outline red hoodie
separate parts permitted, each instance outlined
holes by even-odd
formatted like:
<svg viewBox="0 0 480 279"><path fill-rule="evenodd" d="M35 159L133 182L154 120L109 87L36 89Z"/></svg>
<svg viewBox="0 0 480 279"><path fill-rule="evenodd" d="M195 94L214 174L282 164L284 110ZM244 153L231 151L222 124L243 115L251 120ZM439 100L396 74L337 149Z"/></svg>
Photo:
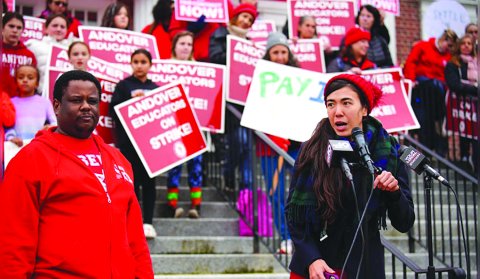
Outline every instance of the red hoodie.
<svg viewBox="0 0 480 279"><path fill-rule="evenodd" d="M16 89L16 85L15 81L13 77L16 69L21 65L31 65L36 66L37 62L34 54L20 41L16 46L11 46L3 43L2 63L1 68L1 80L0 91L3 91L7 93L12 97L17 95Z"/></svg>
<svg viewBox="0 0 480 279"><path fill-rule="evenodd" d="M75 155L64 147L53 134L54 128L39 132L34 140L26 146L12 159L7 168L4 181L0 188L0 278L64 278L153 278L152 266L148 248L143 231L141 213L133 188L131 166L118 150L105 144L100 137L92 135L101 155L105 178L111 203L108 202L105 191L94 173Z"/></svg>
<svg viewBox="0 0 480 279"><path fill-rule="evenodd" d="M445 83L445 77L444 73L445 67L451 56L449 52L440 53L436 45L436 38L431 38L427 41L421 41L414 45L405 63L403 71L405 77L414 81L418 76L423 76L432 79L437 79Z"/></svg>

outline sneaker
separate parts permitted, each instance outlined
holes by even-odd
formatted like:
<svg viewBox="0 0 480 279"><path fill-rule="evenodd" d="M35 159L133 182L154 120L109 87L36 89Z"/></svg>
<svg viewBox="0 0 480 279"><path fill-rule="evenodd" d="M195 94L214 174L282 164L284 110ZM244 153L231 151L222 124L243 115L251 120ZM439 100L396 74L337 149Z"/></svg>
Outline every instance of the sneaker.
<svg viewBox="0 0 480 279"><path fill-rule="evenodd" d="M177 207L174 212L173 216L174 218L178 218L182 217L184 213L184 209L180 207Z"/></svg>
<svg viewBox="0 0 480 279"><path fill-rule="evenodd" d="M281 241L280 247L278 251L279 254L292 254L293 250L293 247L291 239L289 239Z"/></svg>
<svg viewBox="0 0 480 279"><path fill-rule="evenodd" d="M146 238L149 239L154 239L157 235L156 231L152 224L143 224L144 233Z"/></svg>
<svg viewBox="0 0 480 279"><path fill-rule="evenodd" d="M194 219L198 219L200 216L200 207L198 206L192 206L191 210L190 208L188 212L188 217Z"/></svg>

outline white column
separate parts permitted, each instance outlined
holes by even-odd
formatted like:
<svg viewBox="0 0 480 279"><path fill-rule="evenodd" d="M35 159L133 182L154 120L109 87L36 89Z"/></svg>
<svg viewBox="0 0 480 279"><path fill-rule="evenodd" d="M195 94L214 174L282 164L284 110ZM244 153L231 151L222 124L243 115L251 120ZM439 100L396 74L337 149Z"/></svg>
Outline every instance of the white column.
<svg viewBox="0 0 480 279"><path fill-rule="evenodd" d="M143 27L144 27L152 22L153 22L152 9L155 4L156 4L156 0L135 0L133 6L134 4L134 23L133 30L136 31L140 32Z"/></svg>

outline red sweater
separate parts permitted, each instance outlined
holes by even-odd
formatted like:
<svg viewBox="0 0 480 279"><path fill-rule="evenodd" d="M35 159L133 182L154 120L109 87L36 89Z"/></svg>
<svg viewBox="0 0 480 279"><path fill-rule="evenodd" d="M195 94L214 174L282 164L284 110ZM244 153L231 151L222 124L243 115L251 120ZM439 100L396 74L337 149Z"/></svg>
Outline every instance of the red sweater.
<svg viewBox="0 0 480 279"><path fill-rule="evenodd" d="M13 127L15 123L15 119L16 115L15 112L15 108L9 97L7 93L0 91L0 148L0 161L3 165L4 159L4 129L6 128ZM1 170L0 168L0 184L3 179L3 166Z"/></svg>
<svg viewBox="0 0 480 279"><path fill-rule="evenodd" d="M161 59L170 59L171 57L171 40L170 35L166 32L161 24L158 24L154 29L152 33L149 33L151 27L153 23L144 27L141 32L146 34L150 34L154 36L156 40L158 49Z"/></svg>
<svg viewBox="0 0 480 279"><path fill-rule="evenodd" d="M421 41L414 45L405 63L403 71L405 77L414 81L418 76L423 76L432 79L437 79L443 82L445 82L444 70L447 63L451 57L450 52L440 53L436 45L436 38L431 38L427 41Z"/></svg>
<svg viewBox="0 0 480 279"><path fill-rule="evenodd" d="M16 89L16 85L15 81L13 77L17 68L21 65L32 65L36 66L37 62L34 54L20 41L16 46L11 46L3 43L3 49L2 58L0 91L3 91L7 93L12 97L17 95Z"/></svg>
<svg viewBox="0 0 480 279"><path fill-rule="evenodd" d="M0 187L0 278L112 278L153 278L152 266L148 248L143 231L141 211L135 195L132 181L133 177L130 164L116 149L107 145L97 136L91 135L100 151L108 192L112 203L109 203L104 189L95 175L78 157L64 147L53 134L55 127L49 130L40 132L32 142L23 148L9 164L6 171L4 182Z"/></svg>

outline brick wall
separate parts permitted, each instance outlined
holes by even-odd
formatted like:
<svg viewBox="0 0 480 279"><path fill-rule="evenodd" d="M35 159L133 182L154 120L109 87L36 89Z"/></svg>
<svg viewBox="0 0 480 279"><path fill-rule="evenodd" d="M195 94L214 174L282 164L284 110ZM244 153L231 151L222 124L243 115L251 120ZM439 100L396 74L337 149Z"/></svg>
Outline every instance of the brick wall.
<svg viewBox="0 0 480 279"><path fill-rule="evenodd" d="M421 39L421 25L420 4L420 0L400 0L400 11L401 15L395 19L396 28L397 46L397 59L399 64L403 65L410 51L413 44L417 41Z"/></svg>

